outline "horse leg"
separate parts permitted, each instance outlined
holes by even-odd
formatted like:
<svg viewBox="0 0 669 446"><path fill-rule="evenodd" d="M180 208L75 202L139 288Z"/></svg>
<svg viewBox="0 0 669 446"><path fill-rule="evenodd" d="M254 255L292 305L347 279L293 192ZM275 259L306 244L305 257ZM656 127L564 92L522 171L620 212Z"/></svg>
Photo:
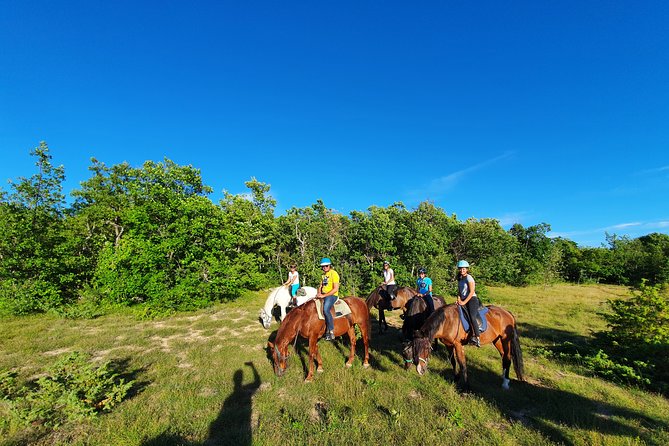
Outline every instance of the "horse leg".
<svg viewBox="0 0 669 446"><path fill-rule="evenodd" d="M455 356L454 351L454 346L446 346L449 355L449 359L451 364L454 377L455 380L459 379L458 378L457 369L457 365Z"/></svg>
<svg viewBox="0 0 669 446"><path fill-rule="evenodd" d="M353 362L355 357L355 351L356 341L355 330L353 325L350 325L347 332L349 337L350 343L350 350L349 357L346 363L346 367L348 368L352 367Z"/></svg>
<svg viewBox="0 0 669 446"><path fill-rule="evenodd" d="M361 332L363 341L364 349L364 358L363 367L366 368L370 367L369 360L369 333L370 329L369 324L369 318L367 317L360 323L357 324Z"/></svg>
<svg viewBox="0 0 669 446"><path fill-rule="evenodd" d="M380 305L379 310L379 332L382 333L380 332L387 330L388 326L385 318L385 314L384 310ZM383 326L385 325L385 330L384 330Z"/></svg>
<svg viewBox="0 0 669 446"><path fill-rule="evenodd" d="M318 347L318 341L319 337L316 337L314 342L315 344L315 356L317 364L317 369L315 370L319 373L321 373L324 371L323 366L323 361L320 353L320 349Z"/></svg>
<svg viewBox="0 0 669 446"><path fill-rule="evenodd" d="M315 357L318 362L318 366L319 372L322 371L320 354L317 343L318 337L312 335L309 339L309 359L308 372L305 382L313 382L314 362Z"/></svg>
<svg viewBox="0 0 669 446"><path fill-rule="evenodd" d="M510 382L509 375L509 370L511 365L511 361L509 339L500 337L493 343L501 355L503 372L502 375L502 388L508 391Z"/></svg>
<svg viewBox="0 0 669 446"><path fill-rule="evenodd" d="M466 361L463 345L459 342L455 342L454 345L455 356L460 370L459 375L459 385L464 388L468 388L468 381Z"/></svg>
<svg viewBox="0 0 669 446"><path fill-rule="evenodd" d="M286 315L286 306L280 306L281 314L280 318L282 322L285 319Z"/></svg>

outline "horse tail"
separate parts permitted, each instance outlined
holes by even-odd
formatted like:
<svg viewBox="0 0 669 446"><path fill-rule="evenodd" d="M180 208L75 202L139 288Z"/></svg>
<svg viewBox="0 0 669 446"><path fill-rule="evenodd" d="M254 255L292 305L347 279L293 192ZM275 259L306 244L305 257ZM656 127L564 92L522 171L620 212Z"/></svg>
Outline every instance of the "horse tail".
<svg viewBox="0 0 669 446"><path fill-rule="evenodd" d="M525 381L524 374L524 366L523 362L521 346L520 347L519 337L515 323L514 322L513 329L513 337L511 345L511 354L514 368L517 378L521 381Z"/></svg>

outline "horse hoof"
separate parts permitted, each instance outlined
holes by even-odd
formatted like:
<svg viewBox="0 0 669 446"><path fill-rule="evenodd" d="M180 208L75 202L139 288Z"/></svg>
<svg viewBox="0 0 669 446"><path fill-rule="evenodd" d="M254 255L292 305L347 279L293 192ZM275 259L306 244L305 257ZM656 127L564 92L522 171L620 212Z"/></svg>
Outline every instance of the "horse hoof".
<svg viewBox="0 0 669 446"><path fill-rule="evenodd" d="M350 368L352 367L352 363L346 363L346 368Z"/></svg>
<svg viewBox="0 0 669 446"><path fill-rule="evenodd" d="M364 363L363 366L365 368L369 368L370 366L370 364L368 363Z"/></svg>
<svg viewBox="0 0 669 446"><path fill-rule="evenodd" d="M313 382L313 377L307 377L304 382L306 383L310 383Z"/></svg>
<svg viewBox="0 0 669 446"><path fill-rule="evenodd" d="M324 371L325 370L321 367L320 367L315 370L319 373L323 373Z"/></svg>

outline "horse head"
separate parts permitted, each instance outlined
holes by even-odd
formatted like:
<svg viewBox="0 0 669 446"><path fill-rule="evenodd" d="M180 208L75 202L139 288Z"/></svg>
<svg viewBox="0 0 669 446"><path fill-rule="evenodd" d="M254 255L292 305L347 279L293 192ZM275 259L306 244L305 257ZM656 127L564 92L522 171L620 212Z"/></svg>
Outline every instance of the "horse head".
<svg viewBox="0 0 669 446"><path fill-rule="evenodd" d="M425 336L420 330L415 331L412 345L413 349L413 361L416 365L416 369L419 375L423 375L427 370L429 356L432 349L432 342L430 338Z"/></svg>
<svg viewBox="0 0 669 446"><path fill-rule="evenodd" d="M268 342L268 347L271 351L273 362L274 371L277 376L280 377L283 375L287 367L287 361L289 356L288 352L287 345L282 348L272 342Z"/></svg>
<svg viewBox="0 0 669 446"><path fill-rule="evenodd" d="M413 345L411 341L409 341L404 343L404 346L402 351L402 355L404 362L404 368L405 370L409 368L410 364L414 363Z"/></svg>
<svg viewBox="0 0 669 446"><path fill-rule="evenodd" d="M272 313L267 313L264 308L260 310L260 312L259 317L262 324L265 329L269 329L271 324L272 317Z"/></svg>

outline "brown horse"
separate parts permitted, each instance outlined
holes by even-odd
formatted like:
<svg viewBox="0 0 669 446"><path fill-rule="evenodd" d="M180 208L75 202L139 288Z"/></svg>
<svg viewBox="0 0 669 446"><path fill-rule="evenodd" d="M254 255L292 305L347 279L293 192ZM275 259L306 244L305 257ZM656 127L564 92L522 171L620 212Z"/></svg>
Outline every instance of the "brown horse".
<svg viewBox="0 0 669 446"><path fill-rule="evenodd" d="M406 305L406 310L403 317L402 333L405 339L411 341L413 338L414 332L420 328L428 317L427 312L427 305L424 299L421 297L416 296L408 301ZM441 296L433 295L433 302L435 311L446 305L443 297Z"/></svg>
<svg viewBox="0 0 669 446"><path fill-rule="evenodd" d="M317 372L323 372L322 359L318 347L318 340L326 331L325 321L318 317L316 306L316 302L312 300L290 311L279 327L274 343L268 341L268 346L271 350L272 354L274 369L277 376L282 376L287 367L288 347L293 340L297 341L297 335L309 339L309 367L305 382L313 381L314 358L318 364ZM365 368L369 367L369 348L370 330L369 311L365 303L361 298L350 296L342 299L350 306L351 314L335 319L334 332L335 336L340 336L347 333L350 341L350 353L345 366L351 367L355 356L356 337L354 325L358 325L364 345L364 360L363 364Z"/></svg>
<svg viewBox="0 0 669 446"><path fill-rule="evenodd" d="M427 319L421 328L415 333L412 345L405 353L415 364L419 374L424 374L427 369L428 360L432 347L432 339L439 339L450 349L454 350L455 359L451 355L451 362L456 379L456 359L460 369L460 383L467 387L467 368L463 345L469 340L469 333L465 331L462 326L456 304L451 304L436 311ZM512 362L518 380L524 381L523 360L514 316L506 310L500 307L491 305L485 316L488 326L485 332L480 333L480 345L492 344L496 347L502 357L503 379L502 387L507 390L509 386L509 369Z"/></svg>
<svg viewBox="0 0 669 446"><path fill-rule="evenodd" d="M374 307L378 309L379 315L378 319L379 327L379 332L384 331L388 329L388 325L385 318L384 310L403 309L401 310L406 311L405 307L408 301L418 294L417 290L409 287L398 287L395 293L396 299L389 301L384 298L382 294L382 285L373 290L366 299L366 303L369 310Z"/></svg>

